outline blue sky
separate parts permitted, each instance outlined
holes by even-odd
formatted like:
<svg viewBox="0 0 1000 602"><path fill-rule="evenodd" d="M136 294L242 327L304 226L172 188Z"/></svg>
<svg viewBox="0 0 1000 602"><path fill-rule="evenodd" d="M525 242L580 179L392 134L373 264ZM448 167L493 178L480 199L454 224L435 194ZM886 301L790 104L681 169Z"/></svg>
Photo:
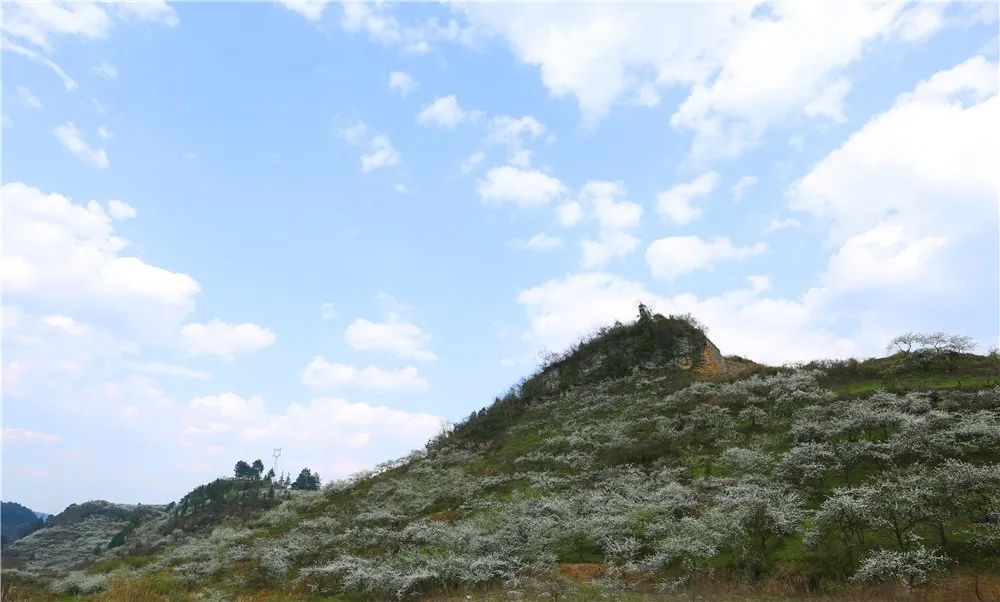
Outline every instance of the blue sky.
<svg viewBox="0 0 1000 602"><path fill-rule="evenodd" d="M998 340L998 127L997 4L632 4L628 5L224 3L3 4L3 496L47 512L87 499L161 503L280 446L286 471L308 466L330 480L418 448L445 420L458 421L535 367L540 350L558 350L607 322L631 318L640 299L664 313L694 313L723 351L773 363L880 354L888 338L904 330L942 330L973 336L984 353Z"/></svg>

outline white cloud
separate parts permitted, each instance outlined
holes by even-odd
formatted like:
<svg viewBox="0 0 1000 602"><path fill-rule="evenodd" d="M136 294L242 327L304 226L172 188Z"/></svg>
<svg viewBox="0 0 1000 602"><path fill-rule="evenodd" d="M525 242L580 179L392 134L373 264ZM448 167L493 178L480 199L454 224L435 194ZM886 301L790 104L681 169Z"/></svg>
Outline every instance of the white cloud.
<svg viewBox="0 0 1000 602"><path fill-rule="evenodd" d="M4 37L0 37L0 48L6 51L12 52L41 64L57 75L62 82L65 90L70 91L75 90L78 86L75 80L71 77L56 63L49 58L36 51L21 45L15 43ZM0 6L6 7L13 3L5 3Z"/></svg>
<svg viewBox="0 0 1000 602"><path fill-rule="evenodd" d="M617 320L624 322L635 318L638 303L642 301L664 315L690 313L709 326L709 335L725 354L738 354L755 360L776 363L831 357L845 357L858 353L859 349L880 350L885 341L867 336L838 336L831 331L832 320L818 296L808 294L798 301L764 296L770 287L769 279L759 276L749 277L749 288L733 290L716 296L702 298L686 293L665 297L647 289L644 284L604 272L586 272L551 280L520 292L517 300L527 311L529 326L521 338L536 348L563 350L575 340Z"/></svg>
<svg viewBox="0 0 1000 602"><path fill-rule="evenodd" d="M115 233L112 211L122 216L122 206L112 205L106 210L94 201L84 204L74 204L69 198L55 193L47 194L20 182L4 184L1 192L4 202L3 239L4 243L3 278L6 295L32 299L59 313L74 316L83 313L134 331L135 336L174 333L178 323L194 306L194 298L200 289L198 283L188 275L148 264L136 257L123 255L128 243Z"/></svg>
<svg viewBox="0 0 1000 602"><path fill-rule="evenodd" d="M655 86L649 83L646 83L639 86L632 100L632 104L643 107L651 108L659 105L662 100Z"/></svg>
<svg viewBox="0 0 1000 602"><path fill-rule="evenodd" d="M671 281L684 274L700 270L711 270L718 262L737 261L762 253L766 250L766 244L759 242L749 246L735 247L727 237L716 237L708 241L697 236L678 236L662 238L651 243L646 252L646 259L654 278Z"/></svg>
<svg viewBox="0 0 1000 602"><path fill-rule="evenodd" d="M59 35L71 35L94 39L105 38L111 26L112 20L101 6L92 2L74 2L70 3L4 3L3 12L3 36L24 41L47 51L51 49L51 37Z"/></svg>
<svg viewBox="0 0 1000 602"><path fill-rule="evenodd" d="M748 175L742 177L734 184L730 188L730 192L736 202L741 202L746 191L758 183L758 177Z"/></svg>
<svg viewBox="0 0 1000 602"><path fill-rule="evenodd" d="M484 112L477 110L467 110L462 108L454 95L438 97L429 104L424 106L418 116L418 121L421 125L441 127L447 129L454 129L457 125L467 122L474 122L482 116Z"/></svg>
<svg viewBox="0 0 1000 602"><path fill-rule="evenodd" d="M6 2L0 5L2 32L2 48L40 63L58 75L67 91L77 89L77 83L57 64L48 56L53 46L53 39L59 36L75 36L93 40L106 38L114 22L114 17L175 26L179 21L174 10L162 0L151 0L142 2Z"/></svg>
<svg viewBox="0 0 1000 602"><path fill-rule="evenodd" d="M678 225L684 225L702 216L702 209L694 204L695 199L707 197L717 186L719 179L718 173L708 171L690 182L677 185L658 195L657 200L657 213L666 217Z"/></svg>
<svg viewBox="0 0 1000 602"><path fill-rule="evenodd" d="M143 22L163 24L172 27L179 25L179 19L173 8L164 0L144 0L140 2L126 1L118 1L114 6L116 12L128 18L133 18Z"/></svg>
<svg viewBox="0 0 1000 602"><path fill-rule="evenodd" d="M401 159L399 152L394 148L388 136L382 135L376 135L372 139L369 145L369 151L361 156L362 171L366 173L374 170L397 165Z"/></svg>
<svg viewBox="0 0 1000 602"><path fill-rule="evenodd" d="M61 441L61 437L57 435L20 428L4 427L2 431L2 440L4 444L27 443L53 444Z"/></svg>
<svg viewBox="0 0 1000 602"><path fill-rule="evenodd" d="M636 237L622 231L607 231L599 233L596 240L587 238L581 241L583 252L581 261L584 268L593 268L602 266L612 259L625 257L633 252L638 248L640 240Z"/></svg>
<svg viewBox="0 0 1000 602"><path fill-rule="evenodd" d="M60 315L51 315L42 317L41 321L45 326L56 329L73 336L80 336L86 334L87 330L86 327L78 322L72 317Z"/></svg>
<svg viewBox="0 0 1000 602"><path fill-rule="evenodd" d="M572 227L579 223L583 218L583 209L581 204L576 201L569 201L556 206L557 219L561 225L568 227Z"/></svg>
<svg viewBox="0 0 1000 602"><path fill-rule="evenodd" d="M521 208L526 208L544 205L558 197L565 191L565 187L559 179L536 170L524 169L509 165L491 168L477 183L478 194L484 202L498 204L510 203Z"/></svg>
<svg viewBox="0 0 1000 602"><path fill-rule="evenodd" d="M281 4L286 8L301 15L310 21L318 21L321 19L329 0L280 0Z"/></svg>
<svg viewBox="0 0 1000 602"><path fill-rule="evenodd" d="M341 4L343 11L341 26L347 32L364 32L372 39L383 44L401 47L404 52L410 54L423 54L430 51L432 42L457 39L459 35L458 25L452 20L444 24L435 19L427 19L414 26L407 25L399 22L391 12L391 5L387 3L356 3L350 2Z"/></svg>
<svg viewBox="0 0 1000 602"><path fill-rule="evenodd" d="M264 406L262 397L254 396L248 399L234 393L228 392L222 394L203 396L192 399L188 406L192 409L204 411L213 414L218 417L230 419L249 416L262 410Z"/></svg>
<svg viewBox="0 0 1000 602"><path fill-rule="evenodd" d="M486 158L485 154L478 150L466 158L462 160L460 167L462 173L467 173L471 171L481 164Z"/></svg>
<svg viewBox="0 0 1000 602"><path fill-rule="evenodd" d="M140 373L161 376L175 377L206 381L211 380L212 376L206 372L193 369L185 366L164 362L132 362L127 365L128 369Z"/></svg>
<svg viewBox="0 0 1000 602"><path fill-rule="evenodd" d="M840 292L851 289L882 288L918 283L923 279L938 250L948 245L948 238L940 236L908 236L901 225L884 223L851 237L830 259L824 279Z"/></svg>
<svg viewBox="0 0 1000 602"><path fill-rule="evenodd" d="M375 322L362 318L355 319L347 328L344 334L345 342L354 349L368 351L385 351L402 358L424 361L434 360L438 357L424 346L431 338L416 325L405 320L395 313L390 313L386 322Z"/></svg>
<svg viewBox="0 0 1000 602"><path fill-rule="evenodd" d="M196 323L185 324L181 329L181 335L187 351L194 354L206 354L229 358L239 354L251 353L275 343L276 337L271 330L252 323L233 324L214 319L206 324Z"/></svg>
<svg viewBox="0 0 1000 602"><path fill-rule="evenodd" d="M368 127L363 121L359 121L351 125L342 127L337 130L337 136L346 141L352 144L359 144L363 143L367 136L368 132Z"/></svg>
<svg viewBox="0 0 1000 602"><path fill-rule="evenodd" d="M17 86L16 89L17 96L24 105L30 108L41 108L42 104L35 94L29 89L23 86Z"/></svg>
<svg viewBox="0 0 1000 602"><path fill-rule="evenodd" d="M108 202L108 212L111 217L116 220L132 219L136 217L137 211L132 206L125 202L114 199Z"/></svg>
<svg viewBox="0 0 1000 602"><path fill-rule="evenodd" d="M545 232L540 232L525 240L514 240L509 243L514 248L539 251L548 251L562 246L563 242L560 238L547 235Z"/></svg>
<svg viewBox="0 0 1000 602"><path fill-rule="evenodd" d="M114 137L114 135L105 125L100 125L97 131L98 137L104 140L108 140Z"/></svg>
<svg viewBox="0 0 1000 602"><path fill-rule="evenodd" d="M55 128L54 132L65 148L85 162L100 169L106 169L109 165L109 160L106 151L102 149L96 149L90 146L83 138L81 133L73 122L68 122Z"/></svg>
<svg viewBox="0 0 1000 602"><path fill-rule="evenodd" d="M342 477L390 457L421 447L440 428L441 418L429 414L406 411L336 398L315 399L306 404L294 403L279 411L270 411L259 397L241 401L235 399L221 405L240 409L240 415L223 415L212 405L189 403L184 409L184 419L178 430L192 440L191 455L230 467L231 458L269 451L273 445L282 446L285 469L297 471L302 464L319 471L324 479ZM230 393L222 395L240 397Z"/></svg>
<svg viewBox="0 0 1000 602"><path fill-rule="evenodd" d="M843 119L841 104L851 85L843 73L846 67L862 57L866 49L877 43L890 40L898 24L914 7L900 4L847 3L791 3L773 5L770 15L751 19L728 46L725 58L717 75L712 81L694 87L691 94L671 118L673 126L694 131L693 155L698 156L732 156L755 144L768 127L798 113Z"/></svg>
<svg viewBox="0 0 1000 602"><path fill-rule="evenodd" d="M486 139L488 143L506 146L508 153L508 160L511 164L521 167L529 167L533 152L524 148L525 138L536 139L546 133L546 127L531 115L527 115L517 118L506 116L499 116L491 119L488 126L488 133Z"/></svg>
<svg viewBox="0 0 1000 602"><path fill-rule="evenodd" d="M315 357L305 368L302 375L302 383L313 390L332 391L349 388L381 393L396 392L409 392L424 391L428 389L428 384L416 368L411 366L396 370L386 370L373 366L360 369L348 364L329 362L321 357Z"/></svg>
<svg viewBox="0 0 1000 602"><path fill-rule="evenodd" d="M106 62L103 62L90 68L90 71L95 75L104 79L115 79L118 75L117 69L112 65Z"/></svg>
<svg viewBox="0 0 1000 602"><path fill-rule="evenodd" d="M846 122L846 117L843 112L843 104L851 88L850 82L844 78L840 78L829 85L817 96L805 104L803 111L808 117L826 117L835 122L840 123Z"/></svg>
<svg viewBox="0 0 1000 602"><path fill-rule="evenodd" d="M622 181L589 181L582 188L579 197L579 203L584 206L590 206L594 216L602 230L611 231L633 228L639 224L643 211L642 206L636 203L616 200L627 195L627 189Z"/></svg>
<svg viewBox="0 0 1000 602"><path fill-rule="evenodd" d="M388 83L390 89L397 91L401 96L406 97L412 91L419 87L419 83L408 73L400 71L393 71L389 74Z"/></svg>
<svg viewBox="0 0 1000 602"><path fill-rule="evenodd" d="M576 98L586 123L593 124L602 118L617 101L644 92L647 99L651 98L650 84L666 84L697 81L708 74L723 50L717 45L737 32L752 10L751 5L626 5L599 3L568 6L539 4L498 5L472 4L462 6L473 25L483 31L498 33L506 39L515 55L525 62L539 67L542 81L553 96L560 97L571 95Z"/></svg>
<svg viewBox="0 0 1000 602"><path fill-rule="evenodd" d="M792 218L785 218L781 219L773 218L765 229L765 232L770 233L781 229L788 228L797 227L801 225L798 219Z"/></svg>
<svg viewBox="0 0 1000 602"><path fill-rule="evenodd" d="M955 67L938 72L909 93L901 95L888 111L874 116L837 149L820 161L788 191L790 208L810 213L830 225L829 243L839 246L832 256L823 281L832 294L864 288L887 294L894 289L907 295L907 306L915 308L940 296L942 287L951 291L951 300L936 303L966 304L988 293L981 273L969 269L982 255L982 248L996 245L997 194L1000 190L996 167L1000 162L1000 143L995 136L981 135L1000 129L997 65L978 55Z"/></svg>
<svg viewBox="0 0 1000 602"><path fill-rule="evenodd" d="M692 155L697 158L733 156L758 143L763 132L798 116L843 119L842 102L850 87L848 68L872 49L895 39L923 40L950 22L940 17L945 8L915 3L872 3L786 2L773 4L743 3L584 4L571 6L538 4L499 5L473 3L462 6L475 31L501 35L521 61L539 67L542 82L554 97L572 96L577 100L585 124L594 125L617 103L654 104L660 88L682 85L690 92L670 120L675 127L694 133ZM949 6L951 12L975 15L982 11L976 6Z"/></svg>

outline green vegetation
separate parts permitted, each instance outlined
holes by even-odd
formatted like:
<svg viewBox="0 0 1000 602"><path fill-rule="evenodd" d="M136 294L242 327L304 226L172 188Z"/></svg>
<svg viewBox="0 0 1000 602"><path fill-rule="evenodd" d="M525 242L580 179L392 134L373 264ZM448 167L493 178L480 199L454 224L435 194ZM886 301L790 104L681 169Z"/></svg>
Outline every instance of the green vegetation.
<svg viewBox="0 0 1000 602"><path fill-rule="evenodd" d="M690 318L657 316L642 307L637 321L607 328L558 357L483 410L406 457L315 491L320 477L306 468L287 488L254 464L238 463L235 476L197 487L172 507L135 515L135 508L71 508L55 522L75 526L100 517L115 525L100 551L81 553L76 564L42 566L22 552L3 578L26 592L92 596L96 599L196 599L338 599L562 597L573 599L696 596L712 599L770 599L823 596L833 599L887 599L920 589L926 599L987 599L1000 593L1000 369L997 355L971 355L959 338L919 334L893 343L905 347L889 357L768 368L740 358L723 358ZM11 546L35 551L48 527Z"/></svg>
<svg viewBox="0 0 1000 602"><path fill-rule="evenodd" d="M40 518L30 509L20 504L13 502L0 502L0 545L5 546L27 535L43 526L44 520Z"/></svg>

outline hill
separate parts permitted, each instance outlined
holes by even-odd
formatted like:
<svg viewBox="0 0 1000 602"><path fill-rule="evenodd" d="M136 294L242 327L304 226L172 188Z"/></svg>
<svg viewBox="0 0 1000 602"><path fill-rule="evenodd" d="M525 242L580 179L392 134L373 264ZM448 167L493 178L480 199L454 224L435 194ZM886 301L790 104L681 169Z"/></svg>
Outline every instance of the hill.
<svg viewBox="0 0 1000 602"><path fill-rule="evenodd" d="M38 529L44 524L44 517L17 502L0 502L0 546L5 546Z"/></svg>
<svg viewBox="0 0 1000 602"><path fill-rule="evenodd" d="M253 594L255 600L336 599L682 596L729 599L823 596L844 599L885 599L919 589L927 599L985 599L1000 595L1000 373L996 357L947 352L769 367L721 354L693 319L641 313L636 322L610 326L561 355L421 450L315 492L274 491L273 485L231 479L199 492L201 504L147 509L138 521L115 518L122 546L45 552L80 561L56 567L39 554L38 542L60 539L45 533L107 515L75 512L10 547L19 568L4 571L4 589L14 587L19 599L106 591L104 599L230 599Z"/></svg>

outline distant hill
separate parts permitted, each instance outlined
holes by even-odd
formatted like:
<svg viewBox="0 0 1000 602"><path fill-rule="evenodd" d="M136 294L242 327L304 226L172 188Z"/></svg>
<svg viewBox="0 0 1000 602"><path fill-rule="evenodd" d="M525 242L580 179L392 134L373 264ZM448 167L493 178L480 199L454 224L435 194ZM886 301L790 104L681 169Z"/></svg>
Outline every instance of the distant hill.
<svg viewBox="0 0 1000 602"><path fill-rule="evenodd" d="M15 502L5 502L0 502L0 545L5 546L38 529L44 524L45 514L37 513L26 507Z"/></svg>
<svg viewBox="0 0 1000 602"><path fill-rule="evenodd" d="M868 360L830 360L777 368L722 354L691 317L654 315L643 308L636 321L608 326L559 355L420 450L314 492L285 492L262 480L222 479L203 485L167 507L127 507L94 502L71 508L4 551L4 587L18 587L24 596L83 595L110 589L110 599L179 600L212 599L574 599L635 598L887 600L1000 600L1000 357L943 351L902 353Z"/></svg>

